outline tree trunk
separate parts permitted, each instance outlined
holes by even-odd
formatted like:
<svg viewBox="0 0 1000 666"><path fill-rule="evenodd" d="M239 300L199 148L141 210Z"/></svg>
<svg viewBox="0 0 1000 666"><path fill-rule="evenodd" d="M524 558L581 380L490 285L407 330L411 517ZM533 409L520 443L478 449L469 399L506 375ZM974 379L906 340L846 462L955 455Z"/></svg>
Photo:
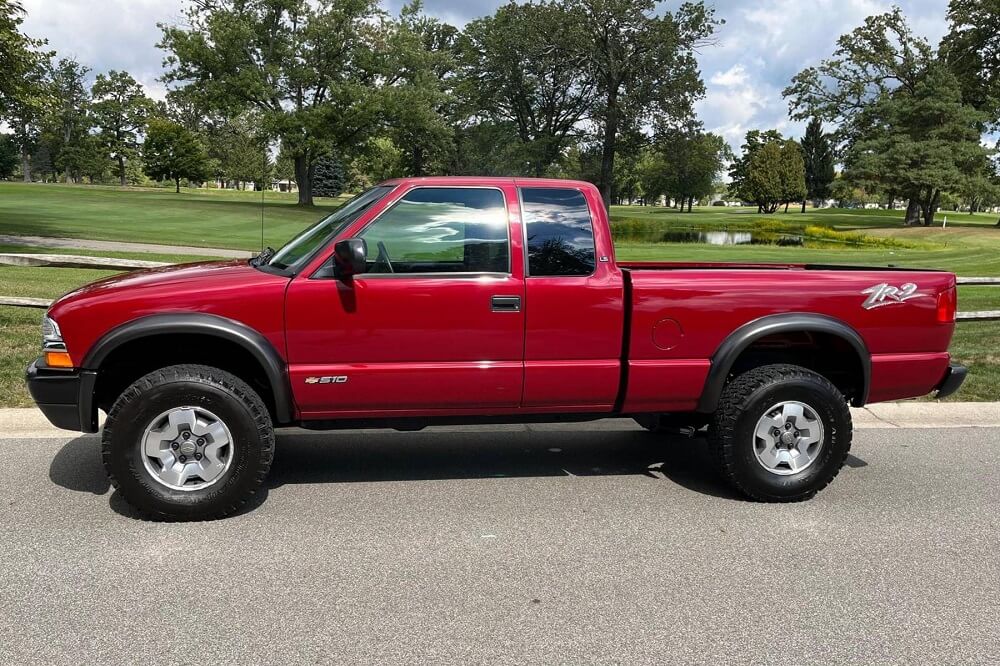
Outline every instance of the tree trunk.
<svg viewBox="0 0 1000 666"><path fill-rule="evenodd" d="M179 177L175 177L175 193L179 194L180 192L180 179Z"/></svg>
<svg viewBox="0 0 1000 666"><path fill-rule="evenodd" d="M789 209L789 202L786 201L785 203L784 212L785 213L787 214Z"/></svg>
<svg viewBox="0 0 1000 666"><path fill-rule="evenodd" d="M941 191L939 189L935 189L924 208L924 226L933 226L936 210L939 204Z"/></svg>
<svg viewBox="0 0 1000 666"><path fill-rule="evenodd" d="M26 149L22 148L21 151L22 173L23 177L23 182L27 183L31 183L31 174L30 155Z"/></svg>
<svg viewBox="0 0 1000 666"><path fill-rule="evenodd" d="M889 194L888 205L888 210L895 210L895 204L896 194L892 190Z"/></svg>
<svg viewBox="0 0 1000 666"><path fill-rule="evenodd" d="M688 213L692 213L694 197L690 196L688 202Z"/></svg>
<svg viewBox="0 0 1000 666"><path fill-rule="evenodd" d="M125 167L125 160L123 155L118 155L117 159L119 168L120 185L123 187L127 186L127 181Z"/></svg>
<svg viewBox="0 0 1000 666"><path fill-rule="evenodd" d="M807 203L805 199L802 201L801 208L801 213L805 213L806 211L806 207Z"/></svg>
<svg viewBox="0 0 1000 666"><path fill-rule="evenodd" d="M911 196L908 202L904 221L904 225L909 226L915 226L920 224L921 206L919 199Z"/></svg>
<svg viewBox="0 0 1000 666"><path fill-rule="evenodd" d="M296 181L298 188L298 204L312 206L313 204L312 183L315 165L311 163L308 155L299 155L294 158L294 166Z"/></svg>
<svg viewBox="0 0 1000 666"><path fill-rule="evenodd" d="M617 88L613 87L608 93L604 131L602 143L602 158L600 176L601 181L600 188L605 206L608 210L612 200L613 184L613 173L618 124L618 105L617 101L618 93Z"/></svg>

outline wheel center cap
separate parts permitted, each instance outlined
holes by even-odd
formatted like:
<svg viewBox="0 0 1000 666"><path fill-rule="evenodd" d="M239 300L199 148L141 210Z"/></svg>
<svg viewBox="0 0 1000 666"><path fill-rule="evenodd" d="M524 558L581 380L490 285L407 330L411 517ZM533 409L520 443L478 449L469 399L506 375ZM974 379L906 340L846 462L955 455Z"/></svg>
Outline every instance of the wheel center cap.
<svg viewBox="0 0 1000 666"><path fill-rule="evenodd" d="M191 455L195 453L197 448L194 442L190 441L186 441L181 444L179 450L181 454L187 456Z"/></svg>
<svg viewBox="0 0 1000 666"><path fill-rule="evenodd" d="M781 443L786 446L790 446L794 443L796 439L793 433L788 431L781 433L780 439Z"/></svg>

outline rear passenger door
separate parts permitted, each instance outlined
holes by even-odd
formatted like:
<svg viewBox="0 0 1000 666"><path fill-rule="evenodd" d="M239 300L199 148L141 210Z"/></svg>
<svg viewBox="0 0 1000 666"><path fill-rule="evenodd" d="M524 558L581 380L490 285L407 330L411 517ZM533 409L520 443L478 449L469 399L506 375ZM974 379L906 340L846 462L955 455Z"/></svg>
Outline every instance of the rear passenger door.
<svg viewBox="0 0 1000 666"><path fill-rule="evenodd" d="M587 412L612 410L618 392L624 315L623 282L621 272L615 265L605 222L596 227L591 211L603 212L603 204L594 188L520 186L519 191L526 260L526 307L524 407Z"/></svg>

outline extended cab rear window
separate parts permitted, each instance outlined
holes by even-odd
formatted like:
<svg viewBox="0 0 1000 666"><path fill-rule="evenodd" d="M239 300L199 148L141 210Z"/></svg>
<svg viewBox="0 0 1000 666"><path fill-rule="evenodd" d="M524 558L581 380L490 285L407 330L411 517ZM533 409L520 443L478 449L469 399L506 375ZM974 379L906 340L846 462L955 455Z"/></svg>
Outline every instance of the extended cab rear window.
<svg viewBox="0 0 1000 666"><path fill-rule="evenodd" d="M583 194L578 190L566 188L521 188L522 214L526 232L529 276L582 276L592 274L596 267L594 233L589 206Z"/></svg>

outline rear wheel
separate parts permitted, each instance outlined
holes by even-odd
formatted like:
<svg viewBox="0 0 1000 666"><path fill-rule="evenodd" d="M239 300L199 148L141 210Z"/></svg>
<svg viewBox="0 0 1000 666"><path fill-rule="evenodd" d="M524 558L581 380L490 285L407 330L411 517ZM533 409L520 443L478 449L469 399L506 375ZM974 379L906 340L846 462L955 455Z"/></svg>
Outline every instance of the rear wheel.
<svg viewBox="0 0 1000 666"><path fill-rule="evenodd" d="M785 502L809 499L833 480L843 465L850 449L852 434L852 422L846 399L827 379L809 370L794 365L768 365L748 371L733 379L725 388L709 429L709 446L723 477L743 494L760 501Z"/></svg>
<svg viewBox="0 0 1000 666"><path fill-rule="evenodd" d="M102 451L105 466L112 483L129 503L149 517L163 519L198 520L222 517L238 509L256 492L269 470L274 451L274 436L270 416L259 396L242 380L229 373L208 366L178 365L155 371L139 379L123 392L110 410L102 435Z"/></svg>

